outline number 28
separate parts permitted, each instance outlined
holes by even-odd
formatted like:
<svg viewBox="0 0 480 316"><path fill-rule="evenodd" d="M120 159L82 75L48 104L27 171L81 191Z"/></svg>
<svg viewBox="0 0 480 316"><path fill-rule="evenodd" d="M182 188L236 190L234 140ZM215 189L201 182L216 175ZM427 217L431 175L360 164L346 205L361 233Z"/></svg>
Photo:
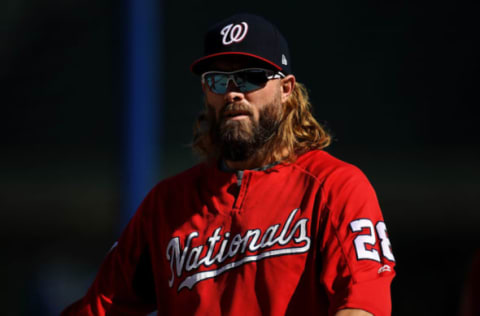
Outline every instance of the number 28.
<svg viewBox="0 0 480 316"><path fill-rule="evenodd" d="M387 230L384 222L380 221L374 226L370 219L358 219L351 222L350 225L352 232L360 232L364 229L369 230L369 233L358 235L354 240L355 251L358 259L367 259L380 262L381 261L379 253L374 247L376 243L376 239L375 230L380 240L380 247L385 258L391 261L395 261L391 248L391 244L389 239L387 236ZM371 246L369 250L367 245Z"/></svg>

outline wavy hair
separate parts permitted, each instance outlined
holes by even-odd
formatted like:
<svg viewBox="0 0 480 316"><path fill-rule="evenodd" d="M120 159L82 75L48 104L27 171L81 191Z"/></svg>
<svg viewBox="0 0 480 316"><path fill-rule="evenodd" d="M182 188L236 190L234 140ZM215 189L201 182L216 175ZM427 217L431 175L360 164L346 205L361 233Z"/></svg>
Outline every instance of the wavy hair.
<svg viewBox="0 0 480 316"><path fill-rule="evenodd" d="M267 164L277 161L291 162L299 155L313 149L322 149L328 146L331 142L331 137L327 130L317 122L312 113L312 106L309 99L308 92L303 84L296 82L292 93L283 105L283 112L281 121L279 125L277 133L265 144L263 151L267 156L263 162ZM192 146L194 151L203 157L216 159L220 158L220 151L217 145L213 142L215 129L215 117L213 112L205 102L205 109L197 118L194 125L193 141Z"/></svg>

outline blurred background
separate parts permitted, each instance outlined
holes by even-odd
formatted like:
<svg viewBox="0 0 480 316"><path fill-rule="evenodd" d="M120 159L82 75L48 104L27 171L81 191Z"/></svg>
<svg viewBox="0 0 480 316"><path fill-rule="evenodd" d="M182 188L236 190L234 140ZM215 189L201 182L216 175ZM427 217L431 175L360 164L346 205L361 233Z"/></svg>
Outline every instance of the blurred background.
<svg viewBox="0 0 480 316"><path fill-rule="evenodd" d="M202 34L211 23L238 11L261 14L275 23L289 40L295 77L309 88L316 115L334 134L335 141L327 151L358 166L366 173L376 190L384 213L397 262L397 276L393 284L393 315L457 315L460 309L473 256L479 245L480 154L477 127L478 116L472 107L479 105L479 5L465 2L370 1L241 1L237 3L221 1L154 1L150 0L58 1L7 0L0 3L0 163L1 257L2 292L0 297L3 315L57 315L66 306L83 295L92 281L103 258L143 196L156 182L191 166L198 161L189 148L193 121L202 108L202 95L198 78L188 72L191 62L202 55Z"/></svg>

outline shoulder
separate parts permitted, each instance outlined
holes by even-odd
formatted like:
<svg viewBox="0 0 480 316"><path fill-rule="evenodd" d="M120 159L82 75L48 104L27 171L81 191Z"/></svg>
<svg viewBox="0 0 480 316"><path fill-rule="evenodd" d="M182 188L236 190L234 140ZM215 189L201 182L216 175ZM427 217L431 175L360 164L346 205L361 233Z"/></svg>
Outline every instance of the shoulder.
<svg viewBox="0 0 480 316"><path fill-rule="evenodd" d="M196 202L195 198L204 187L206 182L211 176L215 169L214 164L200 163L182 172L161 181L152 188L141 202L132 220L134 222L143 223L144 227L149 227L152 229L152 223L163 223L165 224L180 223L184 218L189 216L188 211L197 209L192 207Z"/></svg>
<svg viewBox="0 0 480 316"><path fill-rule="evenodd" d="M177 174L170 177L164 179L157 184L153 189L153 191L169 191L176 190L183 187L188 187L197 182L207 177L209 173L213 166L210 163L202 162L191 167Z"/></svg>
<svg viewBox="0 0 480 316"><path fill-rule="evenodd" d="M296 167L301 169L307 174L316 179L320 184L324 197L328 200L337 199L341 196L348 197L354 195L368 197L375 197L376 193L366 175L356 166L341 160L322 150L313 150L299 157L295 163Z"/></svg>
<svg viewBox="0 0 480 316"><path fill-rule="evenodd" d="M356 166L335 157L323 150L312 150L298 157L294 164L296 168L303 169L305 173L307 173L321 182L325 184L328 184L332 182L341 182L353 178L366 180L364 173Z"/></svg>
<svg viewBox="0 0 480 316"><path fill-rule="evenodd" d="M297 160L297 164L321 183L321 193L329 209L338 210L348 210L347 205L354 205L354 211L349 211L352 216L362 209L360 206L368 206L369 210L363 212L366 214L372 212L377 213L378 209L378 200L374 189L367 177L358 167L334 157L328 153L321 151L308 152L306 156L302 156Z"/></svg>
<svg viewBox="0 0 480 316"><path fill-rule="evenodd" d="M208 163L201 163L192 167L173 176L164 179L157 183L149 192L141 203L140 208L144 211L150 210L154 212L159 209L177 204L190 196L191 198L193 192L202 186L202 181L204 182L208 177L208 173L212 168Z"/></svg>

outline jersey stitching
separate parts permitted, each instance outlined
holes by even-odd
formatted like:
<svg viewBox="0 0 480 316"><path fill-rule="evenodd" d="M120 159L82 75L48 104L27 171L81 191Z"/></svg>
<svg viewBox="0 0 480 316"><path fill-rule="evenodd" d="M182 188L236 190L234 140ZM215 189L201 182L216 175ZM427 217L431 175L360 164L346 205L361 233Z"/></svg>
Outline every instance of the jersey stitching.
<svg viewBox="0 0 480 316"><path fill-rule="evenodd" d="M346 252L339 236L337 225L337 219L328 207L326 204L323 209L328 210L328 211L331 215L332 220L330 225L332 226L336 238L340 248L347 267L349 271L352 278L352 283L356 283L355 277L349 261L348 262L348 257L346 254ZM325 199L324 186L324 181L322 181L316 176L304 168L295 163L291 166L295 167L309 176L315 179L316 181L320 183L320 189L322 196L322 200L327 200Z"/></svg>
<svg viewBox="0 0 480 316"><path fill-rule="evenodd" d="M338 232L339 230L337 224L337 219L328 207L329 206L325 206L325 207L331 215L331 225L335 234L338 243L345 261L347 268L349 269L352 280L352 283L357 283L357 282L353 273L353 270L348 259L348 257L344 248L344 244L343 244Z"/></svg>
<svg viewBox="0 0 480 316"><path fill-rule="evenodd" d="M302 167L296 163L291 165L296 168L315 179L316 181L322 184L323 187L323 182L316 176L312 173L303 167Z"/></svg>

